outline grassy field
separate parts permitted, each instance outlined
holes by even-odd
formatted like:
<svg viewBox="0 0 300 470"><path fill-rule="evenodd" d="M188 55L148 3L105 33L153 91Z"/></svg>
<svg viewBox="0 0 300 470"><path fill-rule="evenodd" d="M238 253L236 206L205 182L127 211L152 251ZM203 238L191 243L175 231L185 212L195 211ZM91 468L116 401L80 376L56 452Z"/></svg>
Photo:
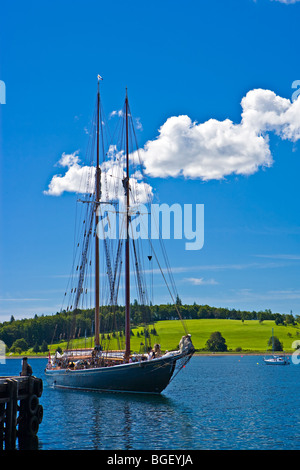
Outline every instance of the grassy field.
<svg viewBox="0 0 300 470"><path fill-rule="evenodd" d="M265 321L261 323L255 320L244 321L236 320L206 319L199 320L186 320L185 323L189 332L192 336L192 340L194 345L197 350L201 350L205 348L205 344L212 332L219 331L225 339L229 351L234 351L238 348L245 352L265 352L268 347L268 341L272 334L272 328L274 328L274 334L282 342L285 352L293 352L292 344L294 340L300 340L300 325L276 326L275 321ZM161 344L162 350L171 350L177 348L181 337L184 333L181 321L160 321L155 324L155 328L158 334L157 336L151 336L151 344L157 343ZM132 330L134 334L131 338L131 348L134 352L138 352L140 348L140 343L145 341L143 336L137 337L137 331L141 332L143 328L136 328ZM80 339L73 342L73 347L89 347L93 344L91 339ZM110 341L110 349L120 349L116 339L115 338ZM55 350L58 345L52 345L50 348L51 352ZM59 345L63 350L66 345L62 343ZM125 346L120 345L122 349Z"/></svg>
<svg viewBox="0 0 300 470"><path fill-rule="evenodd" d="M192 336L192 341L197 350L205 348L205 344L212 332L219 331L225 339L228 349L233 351L237 348L242 348L243 351L259 351L264 352L268 347L268 341L272 334L272 328L274 328L274 335L278 337L283 344L283 348L287 351L293 351L292 346L293 341L300 340L300 327L296 326L276 326L275 321L265 321L259 324L259 321L251 320L243 322L239 320L202 319L200 320L186 320L186 325ZM160 337L161 345L163 349L171 349L171 345L176 346L181 336L182 329L181 322L177 321L162 321L156 323L155 327Z"/></svg>

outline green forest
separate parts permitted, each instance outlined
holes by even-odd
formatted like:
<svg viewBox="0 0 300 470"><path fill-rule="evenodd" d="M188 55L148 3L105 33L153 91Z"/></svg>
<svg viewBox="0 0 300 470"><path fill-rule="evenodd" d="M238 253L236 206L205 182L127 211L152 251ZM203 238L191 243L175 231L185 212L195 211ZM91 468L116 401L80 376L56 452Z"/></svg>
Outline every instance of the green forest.
<svg viewBox="0 0 300 470"><path fill-rule="evenodd" d="M81 310L81 308L71 312L64 311L51 315L36 315L32 318L17 320L12 315L9 321L0 323L0 338L5 344L7 349L14 353L17 347L23 351L32 348L34 352L45 352L51 344L66 341L70 338L81 338L94 336L94 309ZM134 328L164 320L178 320L178 311L183 320L209 319L225 319L246 321L255 320L262 322L266 320L273 320L276 325L294 325L299 319L298 315L273 313L269 310L261 311L243 311L197 304L189 305L183 305L178 297L176 304L169 304L145 306L140 305L135 300L131 306L131 327ZM113 310L109 307L102 307L100 315L100 335L124 331L125 321L125 306L115 306Z"/></svg>

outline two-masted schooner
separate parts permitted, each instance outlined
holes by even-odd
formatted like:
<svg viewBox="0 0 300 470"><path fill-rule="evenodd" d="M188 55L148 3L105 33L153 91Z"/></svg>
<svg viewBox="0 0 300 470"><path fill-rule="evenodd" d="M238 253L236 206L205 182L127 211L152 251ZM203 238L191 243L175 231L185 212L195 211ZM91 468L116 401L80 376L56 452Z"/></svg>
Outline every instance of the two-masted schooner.
<svg viewBox="0 0 300 470"><path fill-rule="evenodd" d="M74 289L75 299L71 309L76 311L83 288L83 282L85 269L88 264L88 257L89 247L92 242L92 234L94 229L94 271L93 275L95 296L94 339L94 346L90 348L68 348L61 355L57 352L49 358L45 373L49 385L58 388L121 392L160 393L166 388L170 381L192 357L194 350L191 338L183 322L185 334L180 340L178 349L161 353L160 345L155 344L151 351L134 352L131 350L130 305L130 243L130 223L133 209L131 205L132 190L134 182L130 174L130 154L129 131L132 121L126 88L125 103L122 114L124 125L125 147L115 160L119 162L123 168L116 181L120 181L125 203L123 222L125 234L114 255L118 262L113 270L111 258L107 262L103 273L100 273L99 252L99 236L95 233L101 221L101 206L109 195L101 186L103 178L102 172L103 164L100 160L100 149L104 147L103 138L103 115L100 100L100 88L99 83L102 78L98 75L98 85L94 125L95 131L94 153L96 153L96 165L92 165L95 173L89 178L94 180L93 191L89 191L88 198L84 201L89 209L86 222L77 289ZM100 278L104 276L109 277L109 300L111 305L117 303L117 287L120 281L121 262L119 262L121 249L125 252L125 350L109 350L101 344L100 325ZM139 286L142 297L144 292L140 279L140 272L138 272ZM104 236L105 254L109 255L109 247ZM135 245L133 251L136 257L136 250Z"/></svg>

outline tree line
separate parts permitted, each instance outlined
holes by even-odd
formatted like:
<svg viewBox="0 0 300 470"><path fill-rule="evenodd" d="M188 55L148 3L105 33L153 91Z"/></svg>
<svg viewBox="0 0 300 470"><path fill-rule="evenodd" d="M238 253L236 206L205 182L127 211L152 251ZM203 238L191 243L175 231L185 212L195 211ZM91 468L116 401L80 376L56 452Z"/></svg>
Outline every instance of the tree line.
<svg viewBox="0 0 300 470"><path fill-rule="evenodd" d="M17 340L23 339L30 348L43 346L61 341L66 341L71 338L94 336L94 309L78 309L71 312L64 311L51 315L42 315L16 321L12 315L9 321L0 323L0 339L6 344L7 348L11 348ZM162 320L173 320L178 319L178 310L183 320L188 319L231 319L244 321L249 320L273 320L278 324L294 324L300 317L289 314L272 313L270 309L262 311L244 311L198 304L188 305L183 305L177 296L176 304L146 305L139 305L135 299L131 306L131 327L149 324ZM110 306L101 307L100 318L100 333L112 333L116 331L123 331L125 327L125 306L108 307Z"/></svg>

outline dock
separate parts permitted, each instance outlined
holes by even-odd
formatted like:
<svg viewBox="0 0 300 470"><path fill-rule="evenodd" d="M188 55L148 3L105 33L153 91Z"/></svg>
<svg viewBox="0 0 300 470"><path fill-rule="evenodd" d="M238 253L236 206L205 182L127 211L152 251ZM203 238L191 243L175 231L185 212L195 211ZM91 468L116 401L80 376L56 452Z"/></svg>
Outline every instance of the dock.
<svg viewBox="0 0 300 470"><path fill-rule="evenodd" d="M27 363L27 358L24 358L22 364L22 371L19 376L0 377L0 449L10 450L15 449L16 443L16 438L18 438L19 444L23 442L27 442L36 438L38 430L43 418L43 408L39 401L43 391L43 380L32 375L31 367Z"/></svg>

